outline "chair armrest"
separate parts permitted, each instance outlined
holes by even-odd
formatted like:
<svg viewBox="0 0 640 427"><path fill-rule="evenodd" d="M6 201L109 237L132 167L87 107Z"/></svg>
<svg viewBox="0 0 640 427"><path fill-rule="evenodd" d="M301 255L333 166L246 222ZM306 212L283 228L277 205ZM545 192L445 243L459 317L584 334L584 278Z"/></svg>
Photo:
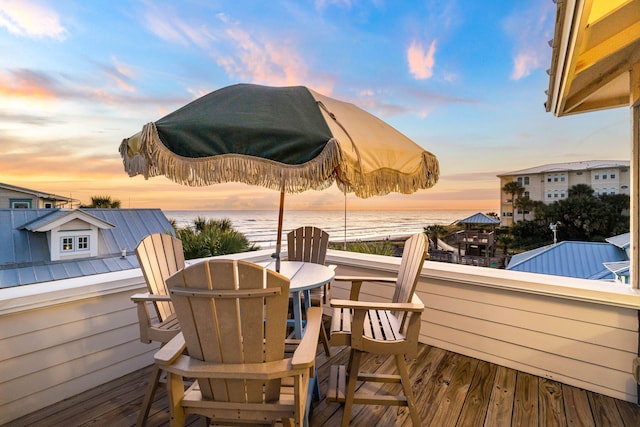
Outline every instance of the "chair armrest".
<svg viewBox="0 0 640 427"><path fill-rule="evenodd" d="M155 353L154 358L155 362L160 365L169 365L173 363L184 351L186 348L186 344L182 332L180 332L173 338L167 343L163 346Z"/></svg>
<svg viewBox="0 0 640 427"><path fill-rule="evenodd" d="M330 268L335 271L337 267L337 265L331 264L326 267Z"/></svg>
<svg viewBox="0 0 640 427"><path fill-rule="evenodd" d="M170 295L156 295L149 293L139 293L131 296L131 300L136 303L141 302L166 301L171 301Z"/></svg>
<svg viewBox="0 0 640 427"><path fill-rule="evenodd" d="M293 355L292 360L292 364L294 368L308 367L314 365L320 332L320 328L322 327L322 308L314 306L309 308L307 312L306 325L303 337Z"/></svg>
<svg viewBox="0 0 640 427"><path fill-rule="evenodd" d="M239 379L240 380L269 380L288 377L298 375L307 369L296 369L292 367L291 359L282 359L274 361L261 363L235 364L230 364L207 362L185 355L179 355L172 364L161 366L163 370L177 374L183 377L194 378Z"/></svg>
<svg viewBox="0 0 640 427"><path fill-rule="evenodd" d="M348 300L331 299L331 306L337 308L348 308L356 310L382 310L395 311L418 312L422 312L424 309L424 304L421 302L401 303L379 302L371 302Z"/></svg>

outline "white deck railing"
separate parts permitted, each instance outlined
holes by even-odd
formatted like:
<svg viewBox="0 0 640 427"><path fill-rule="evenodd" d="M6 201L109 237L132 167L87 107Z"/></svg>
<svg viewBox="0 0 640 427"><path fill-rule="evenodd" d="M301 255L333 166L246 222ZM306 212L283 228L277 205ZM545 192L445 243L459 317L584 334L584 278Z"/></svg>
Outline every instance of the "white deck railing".
<svg viewBox="0 0 640 427"><path fill-rule="evenodd" d="M421 341L425 343L625 400L637 402L637 389L630 370L638 348L638 311L640 307L640 292L623 285L427 261L418 286L419 295L427 307L422 319ZM139 343L136 310L129 297L145 287L141 273L138 269L24 286L0 290L0 424L149 365L157 346ZM337 265L337 274L394 275L400 262L397 258L329 250L327 262ZM389 298L393 289L383 284L375 284L362 291L369 299ZM272 251L266 250L232 256L257 262L268 260ZM343 283L334 283L333 296L340 299L348 295Z"/></svg>

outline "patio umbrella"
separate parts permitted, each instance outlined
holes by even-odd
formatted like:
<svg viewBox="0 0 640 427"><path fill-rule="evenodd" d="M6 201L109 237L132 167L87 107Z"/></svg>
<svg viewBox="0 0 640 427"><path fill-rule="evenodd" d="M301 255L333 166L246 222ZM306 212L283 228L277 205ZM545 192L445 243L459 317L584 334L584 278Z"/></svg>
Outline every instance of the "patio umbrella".
<svg viewBox="0 0 640 427"><path fill-rule="evenodd" d="M325 96L305 87L271 87L249 84L237 84L211 92L158 120L144 125L142 131L122 141L120 148L125 170L131 177L140 174L146 178L163 175L178 183L190 186L202 186L228 182L240 182L280 190L280 204L276 250L276 256L280 254L284 195L312 189L321 190L335 183L344 192L351 192L362 198L396 192L408 194L434 186L439 177L439 165L435 156L383 121L354 105Z"/></svg>

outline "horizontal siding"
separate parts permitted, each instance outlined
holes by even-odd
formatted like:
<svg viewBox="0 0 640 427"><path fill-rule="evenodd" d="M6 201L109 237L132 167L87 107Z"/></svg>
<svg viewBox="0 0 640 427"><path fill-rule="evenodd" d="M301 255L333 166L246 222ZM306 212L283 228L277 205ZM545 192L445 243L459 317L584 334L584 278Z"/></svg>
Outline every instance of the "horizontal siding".
<svg viewBox="0 0 640 427"><path fill-rule="evenodd" d="M421 342L483 360L544 377L613 397L637 403L637 389L631 373L631 366L638 349L638 314L637 310L593 302L588 302L507 289L493 284L491 276L481 277L483 283L473 284L466 275L458 281L455 274L447 273L446 279L438 276L436 263L426 263L417 291L426 308L422 316ZM361 299L388 300L394 291L392 285L377 283L363 287ZM381 265L380 270L339 265L336 259L330 261L338 264L336 275L387 275L390 265ZM334 282L332 289L332 298L348 298L348 282ZM464 272L465 266L459 266Z"/></svg>
<svg viewBox="0 0 640 427"><path fill-rule="evenodd" d="M129 300L133 290L54 305L45 309L29 310L0 316L0 362L2 366L0 373L0 424L64 399L148 365L152 362L157 345L147 345L139 342L139 329L135 305ZM140 291L145 286L140 278Z"/></svg>
<svg viewBox="0 0 640 427"><path fill-rule="evenodd" d="M427 307L422 319L421 341L428 344L628 401L637 402L636 387L630 372L638 341L638 322L634 296L614 295L608 300L590 302L576 299L574 292L567 296L550 295L549 283L531 282L531 276L522 276L547 294L542 295L515 283L514 272L427 263L418 288L419 295ZM77 394L150 364L156 347L139 343L137 319L130 295L144 289L142 275L120 273L107 276L112 280L99 283L88 280L70 280L65 283L78 287L66 290L63 285L52 295L44 286L32 285L42 293L25 295L14 288L0 303L0 362L3 368L0 374L0 424ZM336 275L393 276L398 264L395 258L347 254L330 256L329 263L338 265ZM393 295L393 284L374 283L363 288L362 299L385 301ZM348 284L336 281L332 287L332 298L348 298ZM244 255L258 262L270 254L253 253ZM587 290L585 298L592 298L595 293Z"/></svg>

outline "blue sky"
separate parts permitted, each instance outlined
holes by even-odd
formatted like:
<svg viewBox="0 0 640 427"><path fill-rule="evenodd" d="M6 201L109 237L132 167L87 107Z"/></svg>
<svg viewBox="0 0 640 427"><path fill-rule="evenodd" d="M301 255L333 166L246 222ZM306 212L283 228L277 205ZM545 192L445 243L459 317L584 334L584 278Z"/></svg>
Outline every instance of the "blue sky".
<svg viewBox="0 0 640 427"><path fill-rule="evenodd" d="M219 88L241 82L279 86L304 85L329 96L352 102L379 116L439 157L442 178L434 188L409 195L392 195L361 200L351 195L347 202L349 209L471 209L499 211L499 181L495 174L550 163L599 159L628 160L630 156L629 110L622 109L558 118L544 111L551 51L548 41L552 38L556 7L551 0L358 1L354 0L280 1L192 1L0 0L0 182L73 197L87 203L93 195L109 195L122 201L123 207L158 207L166 209L277 209L278 193L237 183L201 188L184 188L161 177L146 180L125 175L117 149L121 140L191 100ZM286 198L287 209L342 209L345 200L335 187L323 192L312 191Z"/></svg>

